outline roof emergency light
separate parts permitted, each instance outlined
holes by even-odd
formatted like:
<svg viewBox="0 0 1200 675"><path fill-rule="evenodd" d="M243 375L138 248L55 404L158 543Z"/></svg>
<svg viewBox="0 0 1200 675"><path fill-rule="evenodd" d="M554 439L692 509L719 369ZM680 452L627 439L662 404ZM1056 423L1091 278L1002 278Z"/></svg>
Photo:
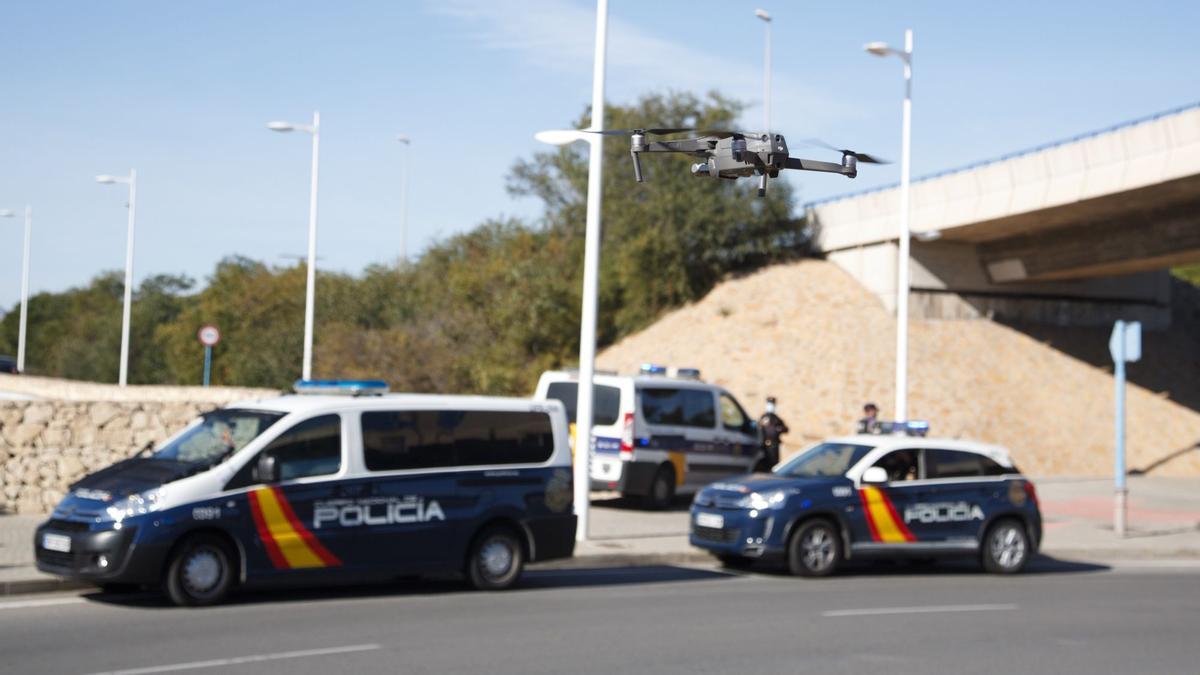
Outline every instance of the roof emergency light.
<svg viewBox="0 0 1200 675"><path fill-rule="evenodd" d="M667 371L666 367L662 365L647 363L641 364L639 372L644 375L666 375Z"/></svg>
<svg viewBox="0 0 1200 675"><path fill-rule="evenodd" d="M674 376L678 378L685 379L700 380L701 371L697 368L687 367L678 367L673 369L674 371Z"/></svg>
<svg viewBox="0 0 1200 675"><path fill-rule="evenodd" d="M354 396L375 395L381 395L389 392L389 386L384 380L338 380L334 379L320 380L301 380L296 381L292 387L297 394L315 395L313 394Z"/></svg>

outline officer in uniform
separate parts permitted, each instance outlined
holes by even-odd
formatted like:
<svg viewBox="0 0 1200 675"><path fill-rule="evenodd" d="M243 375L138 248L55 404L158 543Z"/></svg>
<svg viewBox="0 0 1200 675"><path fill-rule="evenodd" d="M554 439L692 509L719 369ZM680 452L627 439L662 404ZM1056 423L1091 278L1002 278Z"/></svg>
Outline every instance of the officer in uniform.
<svg viewBox="0 0 1200 675"><path fill-rule="evenodd" d="M863 407L864 417L858 421L858 433L863 434L876 433L875 425L876 425L878 413L878 407L873 403L868 402Z"/></svg>
<svg viewBox="0 0 1200 675"><path fill-rule="evenodd" d="M766 398L766 410L760 418L758 424L764 455L757 469L762 470L768 470L779 462L779 451L781 440L781 436L790 430L782 419L776 414L776 400L774 396Z"/></svg>

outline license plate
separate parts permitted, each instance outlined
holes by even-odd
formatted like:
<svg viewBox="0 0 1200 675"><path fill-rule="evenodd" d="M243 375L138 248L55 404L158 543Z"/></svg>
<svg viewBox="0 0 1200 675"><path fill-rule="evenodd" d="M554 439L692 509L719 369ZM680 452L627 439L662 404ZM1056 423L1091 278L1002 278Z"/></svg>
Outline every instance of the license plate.
<svg viewBox="0 0 1200 675"><path fill-rule="evenodd" d="M71 552L71 538L65 535L50 533L44 533L42 540L42 545L44 549L67 553Z"/></svg>
<svg viewBox="0 0 1200 675"><path fill-rule="evenodd" d="M724 524L724 520L723 515L702 512L696 514L695 522L697 526L715 528L723 528Z"/></svg>

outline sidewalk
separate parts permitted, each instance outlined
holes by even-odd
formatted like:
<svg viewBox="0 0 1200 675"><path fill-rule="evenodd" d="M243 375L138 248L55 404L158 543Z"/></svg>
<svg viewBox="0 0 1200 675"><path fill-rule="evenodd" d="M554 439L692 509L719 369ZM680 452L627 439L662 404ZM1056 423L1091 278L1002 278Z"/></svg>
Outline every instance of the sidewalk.
<svg viewBox="0 0 1200 675"><path fill-rule="evenodd" d="M1103 562L1142 560L1200 560L1200 478L1130 477L1129 482L1129 534L1118 539L1112 531L1112 481L1107 479L1042 479L1036 481L1046 530L1041 553L1060 560ZM687 543L688 513L686 502L669 511L645 512L608 492L593 495L590 540L577 545L575 558L546 564L553 567L581 567L708 563L712 557ZM33 567L33 533L42 516L0 516L0 595L60 590L79 586L40 573Z"/></svg>

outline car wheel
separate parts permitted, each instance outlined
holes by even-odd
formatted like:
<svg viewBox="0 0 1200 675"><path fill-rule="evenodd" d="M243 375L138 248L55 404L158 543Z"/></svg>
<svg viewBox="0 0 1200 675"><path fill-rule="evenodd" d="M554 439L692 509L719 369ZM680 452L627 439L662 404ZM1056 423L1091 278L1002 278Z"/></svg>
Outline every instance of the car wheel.
<svg viewBox="0 0 1200 675"><path fill-rule="evenodd" d="M842 546L839 533L833 524L825 520L818 519L804 522L791 537L788 548L788 566L791 573L798 576L819 577L831 575L836 571L842 559Z"/></svg>
<svg viewBox="0 0 1200 675"><path fill-rule="evenodd" d="M669 466L662 466L656 473L650 488L650 492L646 497L646 503L648 507L657 510L667 509L672 503L675 495L675 473Z"/></svg>
<svg viewBox="0 0 1200 675"><path fill-rule="evenodd" d="M981 555L983 568L991 573L1002 574L1013 574L1022 570L1030 557L1031 548L1028 534L1020 522L1012 519L1005 519L996 523L989 528L984 538Z"/></svg>
<svg viewBox="0 0 1200 675"><path fill-rule="evenodd" d="M514 585L522 573L524 562L524 550L521 542L510 529L502 527L493 527L484 531L475 541L471 548L467 563L467 576L472 586L480 590L501 590L509 588Z"/></svg>
<svg viewBox="0 0 1200 675"><path fill-rule="evenodd" d="M177 548L170 559L165 582L165 590L171 601L180 606L204 606L216 604L224 599L235 583L236 574L235 557L226 542L217 536L201 534L189 537Z"/></svg>

